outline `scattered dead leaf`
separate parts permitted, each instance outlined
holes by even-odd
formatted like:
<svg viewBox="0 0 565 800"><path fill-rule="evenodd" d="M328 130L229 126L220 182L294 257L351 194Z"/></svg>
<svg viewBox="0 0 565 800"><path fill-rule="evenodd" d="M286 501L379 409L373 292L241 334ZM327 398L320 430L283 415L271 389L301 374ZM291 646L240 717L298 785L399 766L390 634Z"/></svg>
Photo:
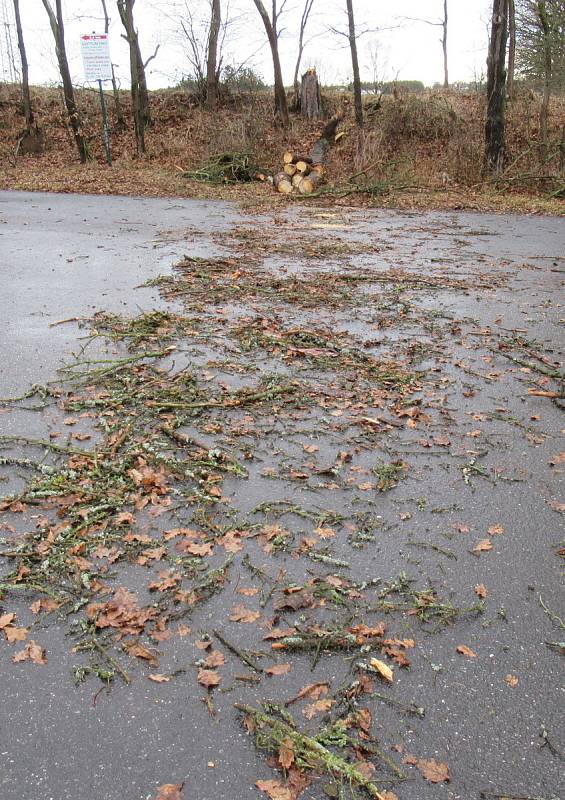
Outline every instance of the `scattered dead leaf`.
<svg viewBox="0 0 565 800"><path fill-rule="evenodd" d="M467 646L465 645L460 645L456 647L456 651L461 654L470 658L476 658L477 654Z"/></svg>
<svg viewBox="0 0 565 800"><path fill-rule="evenodd" d="M375 658L371 658L369 663L372 668L377 671L380 676L387 682L392 683L394 679L394 675L393 671L387 664L380 660Z"/></svg>
<svg viewBox="0 0 565 800"><path fill-rule="evenodd" d="M12 625L7 625L3 629L6 639L9 643L13 643L19 641L23 641L26 639L29 632L29 629L21 627L17 627Z"/></svg>
<svg viewBox="0 0 565 800"><path fill-rule="evenodd" d="M325 695L329 689L329 683L325 682L321 682L317 683L306 684L296 695L285 703L286 707L301 699L307 698L316 700Z"/></svg>
<svg viewBox="0 0 565 800"><path fill-rule="evenodd" d="M278 758L279 762L283 769L289 769L295 759L294 746L293 740L287 735L282 741L279 749Z"/></svg>
<svg viewBox="0 0 565 800"><path fill-rule="evenodd" d="M261 613L247 609L244 605L240 604L233 607L229 619L234 622L251 623L256 622L261 617Z"/></svg>
<svg viewBox="0 0 565 800"><path fill-rule="evenodd" d="M213 670L205 669L201 668L198 672L198 682L203 686L208 689L214 688L220 684L221 680L221 676L217 672Z"/></svg>
<svg viewBox="0 0 565 800"><path fill-rule="evenodd" d="M157 656L150 650L138 642L130 641L123 644L124 651L128 653L128 655L147 661L152 666L157 666L158 662Z"/></svg>
<svg viewBox="0 0 565 800"><path fill-rule="evenodd" d="M265 793L272 800L292 800L293 796L291 789L283 784L282 782L275 780L260 780L255 784L259 790Z"/></svg>
<svg viewBox="0 0 565 800"><path fill-rule="evenodd" d="M496 535L504 533L504 526L500 524L495 524L497 525L493 525L488 528L488 534L492 536L492 535Z"/></svg>
<svg viewBox="0 0 565 800"><path fill-rule="evenodd" d="M492 550L493 548L492 542L488 539L483 539L478 542L473 549L473 552L480 554L482 552L486 552Z"/></svg>
<svg viewBox="0 0 565 800"><path fill-rule="evenodd" d="M311 704L307 705L302 712L305 717L310 720L315 716L321 713L325 713L333 706L334 702L332 699L320 699Z"/></svg>
<svg viewBox="0 0 565 800"><path fill-rule="evenodd" d="M45 650L32 639L23 649L15 654L12 659L14 663L24 662L22 661L30 660L37 665L44 665L48 662L45 654Z"/></svg>
<svg viewBox="0 0 565 800"><path fill-rule="evenodd" d="M184 783L179 784L165 784L159 787L157 791L158 792L155 800L183 800L182 793Z"/></svg>
<svg viewBox="0 0 565 800"><path fill-rule="evenodd" d="M225 658L224 654L220 651L216 650L210 650L207 655L205 659L206 667L213 668L225 665Z"/></svg>
<svg viewBox="0 0 565 800"><path fill-rule="evenodd" d="M291 664L279 664L271 666L265 669L265 674L272 676L278 676L289 673L291 669Z"/></svg>

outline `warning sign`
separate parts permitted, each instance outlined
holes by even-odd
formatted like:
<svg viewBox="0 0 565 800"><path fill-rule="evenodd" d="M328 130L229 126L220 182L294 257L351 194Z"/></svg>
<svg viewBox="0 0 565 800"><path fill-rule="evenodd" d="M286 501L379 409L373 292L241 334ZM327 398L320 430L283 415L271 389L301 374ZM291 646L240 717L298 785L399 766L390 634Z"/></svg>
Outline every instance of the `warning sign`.
<svg viewBox="0 0 565 800"><path fill-rule="evenodd" d="M89 34L81 36L81 48L85 77L86 82L111 80L112 76L112 72L109 45L109 38L107 34Z"/></svg>

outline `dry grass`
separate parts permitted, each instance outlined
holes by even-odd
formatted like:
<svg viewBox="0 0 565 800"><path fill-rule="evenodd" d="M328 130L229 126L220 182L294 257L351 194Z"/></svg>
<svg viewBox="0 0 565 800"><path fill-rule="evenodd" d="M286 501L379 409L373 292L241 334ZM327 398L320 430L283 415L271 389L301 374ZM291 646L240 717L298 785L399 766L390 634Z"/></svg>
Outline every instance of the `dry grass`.
<svg viewBox="0 0 565 800"><path fill-rule="evenodd" d="M501 183L485 183L482 174L484 99L478 95L442 91L384 99L381 108L369 116L361 137L355 129L348 96L335 94L328 98L329 112L345 102L348 111L344 125L346 134L331 152L328 167L330 186L343 186L353 174L365 171L359 180L392 190L376 196L351 195L340 202L421 207L460 207L519 210L562 213L564 203L548 196L565 181L559 174L559 144L565 119L565 100L552 99L550 162L540 164L538 141L539 98L524 90L509 107L508 142L509 166ZM112 133L114 165L111 170L104 165L97 93L79 89L77 95L93 160L85 168L78 164L66 122L61 93L54 89L36 88L33 92L36 115L47 139L45 154L14 158L15 144L22 127L17 86L0 89L0 158L3 188L150 195L219 196L242 200L250 204L282 202L266 185L211 187L186 181L180 171L195 169L216 152L249 151L266 170L277 170L284 149L306 152L317 137L320 126L294 116L290 131L282 131L273 125L271 95L263 94L241 97L238 102L213 114L191 105L186 94L177 89L152 93L153 125L147 135L148 153L145 159L137 159L131 130ZM123 93L126 118L130 121L129 97Z"/></svg>

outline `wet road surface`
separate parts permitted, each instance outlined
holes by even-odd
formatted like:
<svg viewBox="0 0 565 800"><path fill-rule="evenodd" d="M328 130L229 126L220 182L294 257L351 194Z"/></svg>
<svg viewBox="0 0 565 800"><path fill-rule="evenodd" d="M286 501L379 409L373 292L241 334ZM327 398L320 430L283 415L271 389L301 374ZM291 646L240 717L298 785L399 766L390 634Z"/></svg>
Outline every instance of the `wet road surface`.
<svg viewBox="0 0 565 800"><path fill-rule="evenodd" d="M563 338L563 286L565 221L552 218L346 210L330 212L310 208L247 218L227 203L4 193L0 195L0 270L3 284L0 323L0 396L11 397L55 378L58 367L80 352L85 332L71 318L90 318L98 310L129 315L183 305L179 299L164 302L157 287L140 285L169 271L182 256L234 255L245 258L247 240L233 240L233 230L250 229L261 242L266 272L307 274L313 264L270 247L284 229L354 247L347 265L380 271L400 268L420 279L432 276L440 282L436 292L410 297L407 328L374 323L391 312L371 306L299 313L296 318L318 321L372 347L393 350L425 344L419 368L434 370L434 392L428 394L431 422L414 420L414 428L389 426L386 444L336 427L343 414L299 420L292 436L283 436L272 420L249 467L249 480L226 477L222 491L239 513L252 516L258 504L283 499L305 507L337 509L358 525L361 513L373 515L373 538L356 547L345 536L334 544L333 557L348 560L354 581L388 580L402 572L437 588L459 608L475 603L474 587L483 583L489 591L481 617L463 615L451 625L421 630L411 616L393 624L395 635L416 638L410 670L398 669L389 694L396 703L426 708L424 718L409 716L390 704L372 698L373 730L382 747L401 762L405 753L449 764L451 782L430 784L412 767L407 767L408 782L386 785L402 800L479 798L479 791L552 800L565 796L563 753L565 749L563 655L552 643L564 642L563 618L562 489L563 420L559 400L529 391L555 391L557 383L476 343L480 336L526 336L549 371L557 370ZM223 689L214 693L217 716L211 718L195 678L193 637L176 637L162 644L159 672L179 676L163 685L148 681L142 666L131 666L132 686L115 683L108 693L94 679L75 687L70 673L78 662L66 620L26 620L47 652L47 665L12 664L15 645L0 641L3 698L0 714L0 797L4 800L135 800L154 797L159 784L185 782L185 796L202 800L260 797L254 781L275 777L234 713L233 702L283 701L309 682L329 680L334 689L348 679L349 662L340 654L326 655L312 672L309 656L293 657L293 672L251 686L233 680L243 666L228 654ZM386 493L362 489L353 497L338 487L272 480L264 469L292 465L304 461L303 442L316 442L318 465L359 444L355 465L369 470L377 450L410 464L408 478ZM228 587L195 610L189 622L194 634L220 627L231 607L241 601L237 588L250 581L237 553ZM0 409L0 435L47 436L61 425L55 409L41 415L9 406ZM42 512L32 510L29 517L11 513L1 534L11 546ZM189 347L179 355L226 379L207 345ZM305 580L312 563L281 552L278 562L297 583ZM24 486L22 469L3 466L0 490L6 495ZM452 327L449 352L433 353L435 319ZM23 621L30 602L13 595L0 596L0 614L15 610ZM227 629L238 647L249 647L247 625ZM120 581L142 593L135 567L124 567ZM504 533L490 535L492 550L478 554L470 550L497 525ZM307 786L303 798L322 798L325 780ZM315 268L339 268L340 260L330 253ZM456 280L467 289L444 291L440 280ZM255 562L268 560L253 541L249 543ZM297 536L305 533L302 520L286 521ZM3 453L25 456L24 448L4 446ZM234 303L228 319L238 321L243 310ZM477 655L468 659L455 649L467 645ZM554 747L543 746L542 725ZM271 369L271 353L257 369ZM239 380L227 370L232 387Z"/></svg>

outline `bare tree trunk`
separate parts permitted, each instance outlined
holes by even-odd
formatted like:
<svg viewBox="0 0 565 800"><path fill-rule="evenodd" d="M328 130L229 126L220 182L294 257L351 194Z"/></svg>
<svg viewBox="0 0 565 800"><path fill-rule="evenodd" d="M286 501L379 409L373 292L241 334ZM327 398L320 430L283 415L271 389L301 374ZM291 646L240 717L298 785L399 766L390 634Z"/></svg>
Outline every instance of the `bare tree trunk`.
<svg viewBox="0 0 565 800"><path fill-rule="evenodd" d="M277 20L276 5L276 1L273 0L273 20L269 17L262 0L253 0L262 19L266 32L271 50L274 70L275 117L285 129L289 124L288 108L285 89L282 77L282 73L278 49L278 39L276 27Z"/></svg>
<svg viewBox="0 0 565 800"><path fill-rule="evenodd" d="M363 113L360 76L357 47L353 5L353 0L346 0L348 20L349 33L348 37L350 46L352 62L353 76L354 105L356 122L359 127L363 127Z"/></svg>
<svg viewBox="0 0 565 800"><path fill-rule="evenodd" d="M485 130L485 163L488 171L495 174L499 174L503 167L505 143L505 114L506 72L505 68L508 27L508 0L493 0L493 6L491 30L487 62L487 110Z"/></svg>
<svg viewBox="0 0 565 800"><path fill-rule="evenodd" d="M448 59L447 48L448 26L448 0L444 0L444 16L442 24L442 44L444 68L444 88L449 88Z"/></svg>
<svg viewBox="0 0 565 800"><path fill-rule="evenodd" d="M87 144L83 135L80 117L75 100L71 77L66 53L64 33L64 24L61 0L55 0L55 12L51 6L49 0L42 0L43 4L48 15L55 42L56 52L58 63L63 85L64 99L75 142L81 163L86 163L88 156Z"/></svg>
<svg viewBox="0 0 565 800"><path fill-rule="evenodd" d="M19 0L13 0L18 42L18 46L20 54L22 73L22 101L26 125L26 129L29 133L33 125L34 121L29 84L29 71L21 20Z"/></svg>
<svg viewBox="0 0 565 800"><path fill-rule="evenodd" d="M139 44L138 34L134 28L135 38L135 47L138 66L137 72L138 76L139 89L142 115L144 120L145 126L150 126L152 123L148 91L146 77L146 66L156 55L159 48L159 44L154 54L145 62L143 62Z"/></svg>
<svg viewBox="0 0 565 800"><path fill-rule="evenodd" d="M125 37L129 45L131 90L135 136L138 155L144 154L146 150L145 139L145 129L147 124L148 102L144 71L138 41L137 33L135 29L133 15L133 6L136 0L118 0L117 4L121 20L126 32Z"/></svg>
<svg viewBox="0 0 565 800"><path fill-rule="evenodd" d="M543 90L542 103L540 111L540 155L543 162L547 158L548 139L548 125L551 90L552 68L553 65L552 60L551 31L545 0L538 0L537 7L537 12L541 30L543 37L543 61L544 65L543 82Z"/></svg>
<svg viewBox="0 0 565 800"><path fill-rule="evenodd" d="M515 60L516 46L516 7L515 0L508 0L508 11L509 19L508 23L509 31L508 60L507 89L507 95L509 99L513 99L514 87Z"/></svg>
<svg viewBox="0 0 565 800"><path fill-rule="evenodd" d="M300 24L298 46L298 52L293 81L294 93L293 104L294 110L299 111L300 109L300 90L298 76L304 48L304 35L307 23L313 6L314 0L305 0L304 8Z"/></svg>
<svg viewBox="0 0 565 800"><path fill-rule="evenodd" d="M112 79L112 85L117 126L121 129L125 129L126 125L116 80L115 76L114 65L111 63ZM106 0L101 0L105 23L104 30L107 35L109 31L110 18L107 11Z"/></svg>
<svg viewBox="0 0 565 800"><path fill-rule="evenodd" d="M215 110L217 106L218 94L217 57L219 35L221 24L221 4L220 0L211 0L211 13L210 28L207 52L206 104L209 110Z"/></svg>

